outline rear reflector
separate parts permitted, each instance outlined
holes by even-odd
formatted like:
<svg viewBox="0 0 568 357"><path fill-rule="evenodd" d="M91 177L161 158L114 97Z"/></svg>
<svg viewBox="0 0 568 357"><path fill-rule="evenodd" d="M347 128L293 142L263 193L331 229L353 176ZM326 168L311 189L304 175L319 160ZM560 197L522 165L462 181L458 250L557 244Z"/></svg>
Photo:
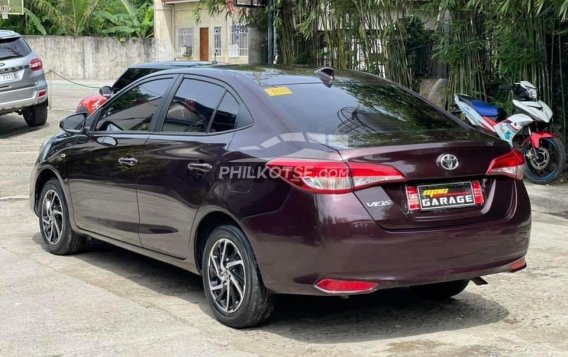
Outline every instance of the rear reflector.
<svg viewBox="0 0 568 357"><path fill-rule="evenodd" d="M323 279L316 283L315 287L321 291L330 294L351 294L369 292L373 290L380 285L378 282L346 280L327 279Z"/></svg>
<svg viewBox="0 0 568 357"><path fill-rule="evenodd" d="M331 193L336 194L345 193L379 184L406 181L406 177L396 169L390 166L361 163L347 163L340 161L319 161L303 159L282 158L278 158L270 161L266 164L272 174L280 177L289 183L310 192L319 193Z"/></svg>
<svg viewBox="0 0 568 357"><path fill-rule="evenodd" d="M523 179L525 167L524 166L525 163L523 155L519 150L514 149L510 152L504 155L498 157L493 160L489 166L487 173L487 175L495 175L506 176L511 177L517 180L521 180Z"/></svg>
<svg viewBox="0 0 568 357"><path fill-rule="evenodd" d="M43 90L38 93L38 97L44 97L47 93L47 91L45 90Z"/></svg>
<svg viewBox="0 0 568 357"><path fill-rule="evenodd" d="M31 60L30 64L30 68L34 71L40 70L43 68L43 64L42 60L38 58L35 58Z"/></svg>
<svg viewBox="0 0 568 357"><path fill-rule="evenodd" d="M406 189L407 196L408 202L408 206L410 211L415 211L420 209L420 205L418 195L417 187L415 186L407 186Z"/></svg>
<svg viewBox="0 0 568 357"><path fill-rule="evenodd" d="M475 204L481 207L484 203L484 198L483 193L480 182L478 181L473 181L472 183L472 187L474 196Z"/></svg>
<svg viewBox="0 0 568 357"><path fill-rule="evenodd" d="M525 257L524 257L515 261L510 264L510 272L514 272L519 271L525 268L526 268L527 264L526 263Z"/></svg>

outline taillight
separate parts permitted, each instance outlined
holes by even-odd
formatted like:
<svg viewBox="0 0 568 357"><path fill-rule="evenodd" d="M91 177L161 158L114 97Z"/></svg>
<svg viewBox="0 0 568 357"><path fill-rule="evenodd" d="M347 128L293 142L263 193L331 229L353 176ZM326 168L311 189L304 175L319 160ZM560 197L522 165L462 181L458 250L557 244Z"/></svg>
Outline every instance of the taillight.
<svg viewBox="0 0 568 357"><path fill-rule="evenodd" d="M43 68L43 64L42 60L38 58L33 58L30 63L30 67L33 71L37 71L42 69Z"/></svg>
<svg viewBox="0 0 568 357"><path fill-rule="evenodd" d="M408 203L408 207L410 211L415 211L420 209L420 205L418 195L418 191L416 186L407 186L406 189Z"/></svg>
<svg viewBox="0 0 568 357"><path fill-rule="evenodd" d="M524 175L525 166L524 165L525 163L523 155L520 151L515 149L508 153L504 155L498 157L493 160L489 166L487 173L487 175L499 175L511 177L518 180L522 180Z"/></svg>
<svg viewBox="0 0 568 357"><path fill-rule="evenodd" d="M390 166L361 163L347 163L339 161L320 161L304 159L298 159L278 158L267 162L267 166L273 174L296 186L308 191L318 193L331 193L336 194L345 193L383 183L402 182L406 181L406 177L396 169Z"/></svg>
<svg viewBox="0 0 568 357"><path fill-rule="evenodd" d="M371 292L380 285L376 282L364 281L344 280L328 279L323 279L314 285L316 288L326 293L331 294L354 294L356 293Z"/></svg>
<svg viewBox="0 0 568 357"><path fill-rule="evenodd" d="M484 198L483 191L481 185L479 181L473 181L472 183L472 187L473 191L475 204L478 206L482 206L484 203Z"/></svg>

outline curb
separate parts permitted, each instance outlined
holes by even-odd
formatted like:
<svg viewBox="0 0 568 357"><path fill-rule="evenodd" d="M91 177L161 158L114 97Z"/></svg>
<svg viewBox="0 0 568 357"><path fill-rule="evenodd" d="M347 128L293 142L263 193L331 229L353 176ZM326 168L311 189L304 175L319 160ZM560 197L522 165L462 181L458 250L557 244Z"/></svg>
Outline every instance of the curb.
<svg viewBox="0 0 568 357"><path fill-rule="evenodd" d="M529 194L530 200L534 210L553 213L566 212L568 211L568 185L553 186L549 185L537 185L529 182L525 182L525 185Z"/></svg>

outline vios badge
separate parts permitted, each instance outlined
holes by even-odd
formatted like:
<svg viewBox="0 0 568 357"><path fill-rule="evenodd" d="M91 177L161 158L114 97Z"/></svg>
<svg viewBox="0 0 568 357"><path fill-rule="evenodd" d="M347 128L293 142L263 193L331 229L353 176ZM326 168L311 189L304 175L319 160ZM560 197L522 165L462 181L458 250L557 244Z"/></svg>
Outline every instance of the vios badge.
<svg viewBox="0 0 568 357"><path fill-rule="evenodd" d="M443 154L438 157L437 162L438 166L439 166L444 169L450 171L454 170L459 166L459 162L456 156L452 154Z"/></svg>
<svg viewBox="0 0 568 357"><path fill-rule="evenodd" d="M368 202L366 203L367 207L371 208L384 207L392 205L394 203L390 200L385 200L387 201L382 201Z"/></svg>

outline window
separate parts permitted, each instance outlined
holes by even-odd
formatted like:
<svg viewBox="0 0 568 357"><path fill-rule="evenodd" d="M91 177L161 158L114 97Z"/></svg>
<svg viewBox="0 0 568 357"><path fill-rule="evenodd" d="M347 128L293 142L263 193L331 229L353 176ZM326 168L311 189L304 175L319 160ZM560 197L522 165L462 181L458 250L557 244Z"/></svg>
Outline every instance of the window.
<svg viewBox="0 0 568 357"><path fill-rule="evenodd" d="M233 25L232 28L232 42L231 42L233 46L238 46L238 56L248 56L248 27L244 25Z"/></svg>
<svg viewBox="0 0 568 357"><path fill-rule="evenodd" d="M225 93L225 89L220 86L206 82L186 79L182 83L175 95L170 105L161 131L177 133L183 132L188 133L206 133L211 119Z"/></svg>
<svg viewBox="0 0 568 357"><path fill-rule="evenodd" d="M226 92L213 120L210 131L211 133L227 131L234 130L236 121L240 106L234 97L228 92Z"/></svg>
<svg viewBox="0 0 568 357"><path fill-rule="evenodd" d="M192 56L193 52L194 33L194 29L189 27L179 28L177 33L178 37L178 49L180 56L184 56L188 57Z"/></svg>
<svg viewBox="0 0 568 357"><path fill-rule="evenodd" d="M149 74L159 71L159 69L149 68L129 68L116 82L113 86L113 92L116 93L135 81Z"/></svg>
<svg viewBox="0 0 568 357"><path fill-rule="evenodd" d="M0 39L0 60L5 60L13 58L19 58L24 57L31 53L31 49L27 44L22 38L9 38L7 39Z"/></svg>
<svg viewBox="0 0 568 357"><path fill-rule="evenodd" d="M110 104L101 114L95 128L96 131L109 131L113 132L128 131L149 131L152 120L160 105L162 97L165 95L173 83L173 79L160 79L141 84L114 98Z"/></svg>
<svg viewBox="0 0 568 357"><path fill-rule="evenodd" d="M464 126L433 106L416 96L410 94L396 85L381 81L356 82L352 81L337 81L329 88L321 83L307 84L294 84L286 86L291 95L267 97L283 114L301 130L308 133L345 136L350 147L369 146L377 145L382 141L392 143L412 136L416 137L431 131L450 131L465 132Z"/></svg>
<svg viewBox="0 0 568 357"><path fill-rule="evenodd" d="M222 52L222 27L220 26L215 26L214 29L214 52L215 56L221 56Z"/></svg>

